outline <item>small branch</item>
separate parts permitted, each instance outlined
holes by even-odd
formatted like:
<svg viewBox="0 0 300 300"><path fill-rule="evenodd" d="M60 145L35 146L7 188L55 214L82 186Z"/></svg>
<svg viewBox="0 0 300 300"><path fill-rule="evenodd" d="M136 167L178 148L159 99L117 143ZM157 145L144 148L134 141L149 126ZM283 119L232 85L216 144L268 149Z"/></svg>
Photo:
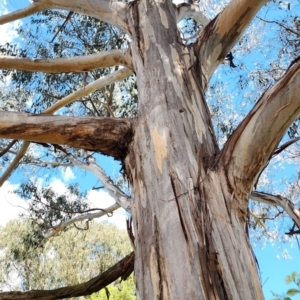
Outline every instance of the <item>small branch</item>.
<svg viewBox="0 0 300 300"><path fill-rule="evenodd" d="M279 195L274 195L266 193L254 191L250 193L250 198L255 201L264 203L270 205L277 206L281 206L284 210L297 225L300 229L300 210L296 208L294 204L288 199Z"/></svg>
<svg viewBox="0 0 300 300"><path fill-rule="evenodd" d="M59 28L55 34L50 42L50 43L54 43L53 42L59 33L62 31L69 20L74 13L75 12L70 11L65 19L63 23Z"/></svg>
<svg viewBox="0 0 300 300"><path fill-rule="evenodd" d="M272 158L277 155L281 153L283 151L288 147L296 142L300 140L300 137L298 137L293 139L289 141L288 141L275 150L272 154L272 157L270 158Z"/></svg>
<svg viewBox="0 0 300 300"><path fill-rule="evenodd" d="M293 235L300 234L300 230L290 230L289 232L285 232L286 235Z"/></svg>
<svg viewBox="0 0 300 300"><path fill-rule="evenodd" d="M119 50L113 49L115 50L106 51L84 56L68 57L64 58L42 59L35 59L23 58L12 56L0 56L0 69L13 69L27 71L38 72L53 73L76 72L85 72L91 70L108 67L121 65L133 69L132 59L129 51Z"/></svg>
<svg viewBox="0 0 300 300"><path fill-rule="evenodd" d="M26 292L21 292L17 291L7 292L0 293L0 300L52 300L70 298L74 297L87 296L99 291L116 280L121 277L124 281L133 271L134 267L134 252L132 252L116 264L103 273L97 276L86 282L77 285L69 286L52 290L33 290Z"/></svg>
<svg viewBox="0 0 300 300"><path fill-rule="evenodd" d="M17 141L18 140L12 140L7 146L7 147L0 152L0 157L1 157L6 154L6 153L10 151L10 150L14 145Z"/></svg>
<svg viewBox="0 0 300 300"><path fill-rule="evenodd" d="M68 226L76 222L82 221L85 220L91 220L97 218L99 218L113 212L113 211L117 210L120 206L117 204L113 204L112 206L108 207L107 208L95 213L90 213L82 214L71 219L56 226L54 230L49 233L45 235L43 241L41 242L42 244L46 242L45 241L56 235L63 230Z"/></svg>
<svg viewBox="0 0 300 300"><path fill-rule="evenodd" d="M25 141L22 146L21 148L9 166L5 171L1 177L0 180L0 188L9 177L16 168L18 165L20 161L25 154L30 144L30 142L27 142Z"/></svg>
<svg viewBox="0 0 300 300"><path fill-rule="evenodd" d="M300 137L296 138L295 138L289 141L288 141L275 150L271 155L264 167L260 172L258 176L254 185L255 189L256 187L260 177L263 172L267 167L269 163L269 161L273 158L278 155L288 147L294 143L300 140Z"/></svg>
<svg viewBox="0 0 300 300"><path fill-rule="evenodd" d="M300 37L300 34L292 29L288 27L287 27L283 24L277 21L272 21L266 20L257 16L258 19L264 22L269 23L274 23L281 27L287 31L292 33L299 37Z"/></svg>
<svg viewBox="0 0 300 300"><path fill-rule="evenodd" d="M134 73L129 69L127 68L122 68L117 71L111 73L94 81L83 88L77 91L76 91L65 97L60 100L44 111L44 113L48 114L52 114L56 111L80 98L84 97L93 92L113 83L117 81L120 81L128 77Z"/></svg>
<svg viewBox="0 0 300 300"><path fill-rule="evenodd" d="M87 164L81 162L74 157L70 155L69 154L68 158L74 165L81 168L89 171L95 174L102 183L105 188L111 197L115 200L117 204L123 208L128 211L130 211L130 198L118 187L114 184L110 177L107 176L102 168L96 164L92 158L90 159L89 160Z"/></svg>

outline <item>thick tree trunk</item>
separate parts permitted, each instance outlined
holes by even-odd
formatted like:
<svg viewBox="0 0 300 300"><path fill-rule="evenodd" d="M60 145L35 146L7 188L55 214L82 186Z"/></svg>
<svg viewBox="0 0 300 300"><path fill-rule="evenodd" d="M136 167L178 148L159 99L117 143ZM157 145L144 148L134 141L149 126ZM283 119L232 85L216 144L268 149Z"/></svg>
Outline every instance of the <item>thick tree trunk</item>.
<svg viewBox="0 0 300 300"><path fill-rule="evenodd" d="M136 240L135 274L138 299L263 299L255 263L245 229L245 223L247 203L246 194L235 190L228 182L226 170L217 164L218 150L203 93L200 65L194 57L192 50L185 47L177 39L175 16L172 4L168 2L160 3L139 1L132 3L129 14L132 36L132 50L138 82L139 94L139 115L135 127L134 139L125 161L126 172L132 184L134 199L132 210Z"/></svg>

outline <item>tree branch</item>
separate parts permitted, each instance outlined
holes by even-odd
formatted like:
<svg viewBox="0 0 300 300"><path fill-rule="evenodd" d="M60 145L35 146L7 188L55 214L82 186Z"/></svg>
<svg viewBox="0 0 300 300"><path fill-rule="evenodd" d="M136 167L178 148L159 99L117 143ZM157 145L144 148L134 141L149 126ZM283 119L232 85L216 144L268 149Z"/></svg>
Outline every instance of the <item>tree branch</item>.
<svg viewBox="0 0 300 300"><path fill-rule="evenodd" d="M10 152L10 150L14 145L17 141L18 140L13 140L5 147L7 148L1 149L0 147L0 157L1 157L7 153L8 152Z"/></svg>
<svg viewBox="0 0 300 300"><path fill-rule="evenodd" d="M195 52L201 62L201 68L203 75L203 86L207 87L208 82L217 67L224 59L230 50L235 44L241 36L244 31L261 7L270 0L232 0L218 16L214 19L203 29L195 46Z"/></svg>
<svg viewBox="0 0 300 300"><path fill-rule="evenodd" d="M0 300L52 300L69 298L74 297L87 296L99 291L120 277L124 280L132 273L134 266L134 252L132 252L116 264L103 273L99 275L84 283L76 285L70 286L65 287L52 290L33 290L26 292L21 292L17 291L0 293Z"/></svg>
<svg viewBox="0 0 300 300"><path fill-rule="evenodd" d="M0 56L0 69L13 69L27 71L38 72L53 73L76 72L83 72L96 69L114 66L122 65L127 67L133 70L132 59L129 51L117 50L111 50L84 56L68 57L64 58L44 59L35 59L21 58L13 56Z"/></svg>
<svg viewBox="0 0 300 300"><path fill-rule="evenodd" d="M61 108L81 98L90 94L95 91L100 89L108 85L110 85L117 81L120 81L128 77L134 73L129 69L127 68L122 68L118 70L98 79L79 90L74 92L55 103L50 107L43 112L46 114L52 114Z"/></svg>
<svg viewBox="0 0 300 300"><path fill-rule="evenodd" d="M286 26L282 23L277 21L271 21L258 17L256 17L260 20L267 23L274 23L278 25L280 27L293 34L299 37L300 37L300 33L299 33L291 28L290 28Z"/></svg>
<svg viewBox="0 0 300 300"><path fill-rule="evenodd" d="M71 219L56 226L54 230L44 236L44 238L41 243L43 244L44 243L50 238L56 235L63 230L68 226L76 222L77 222L85 220L91 220L97 218L99 218L110 213L111 213L121 207L117 204L114 204L109 207L107 207L107 208L95 213L88 213L82 214Z"/></svg>
<svg viewBox="0 0 300 300"><path fill-rule="evenodd" d="M1 111L0 114L0 138L18 139L40 143L60 144L82 149L89 150L98 151L106 155L110 155L117 159L121 159L126 156L127 148L132 136L132 125L130 120L118 118L104 118L53 116L44 114L34 115L22 113L10 112Z"/></svg>
<svg viewBox="0 0 300 300"><path fill-rule="evenodd" d="M16 155L13 160L3 174L0 179L0 188L9 177L16 168L18 165L20 161L25 154L30 144L30 143L25 141L20 149Z"/></svg>
<svg viewBox="0 0 300 300"><path fill-rule="evenodd" d="M274 151L287 129L300 114L300 57L290 67L280 80L268 91L259 99L257 103L247 116L234 132L225 145L221 153L220 162L225 165L229 180L233 186L238 183L246 197L248 193L252 190L252 186L255 181Z"/></svg>
<svg viewBox="0 0 300 300"><path fill-rule="evenodd" d="M52 114L56 111L81 97L83 97L93 92L98 89L100 89L105 86L114 83L115 81L122 80L126 78L132 74L132 71L126 68L122 68L104 77L98 79L81 89L63 98L57 102L43 112L47 114ZM0 188L3 184L15 169L22 158L26 152L30 144L29 142L24 142L21 148L16 156L8 168L0 178Z"/></svg>
<svg viewBox="0 0 300 300"><path fill-rule="evenodd" d="M123 208L128 211L130 211L130 198L118 187L114 184L110 177L107 176L102 168L96 164L93 158L90 158L87 164L81 162L69 154L68 158L74 165L81 168L89 171L95 174L102 183L105 188L111 197L115 200L117 204Z"/></svg>
<svg viewBox="0 0 300 300"><path fill-rule="evenodd" d="M181 21L182 19L187 18L192 18L203 26L206 26L209 22L210 20L205 16L201 10L200 11L199 5L186 3L181 3L183 4L175 5L174 4L175 8L177 21L177 23Z"/></svg>
<svg viewBox="0 0 300 300"><path fill-rule="evenodd" d="M254 191L252 191L250 195L250 198L255 201L264 203L270 205L277 206L281 206L298 227L300 228L300 210L296 208L294 204L288 199L279 195L274 195L266 193Z"/></svg>
<svg viewBox="0 0 300 300"><path fill-rule="evenodd" d="M59 9L71 11L83 14L103 21L107 23L118 27L124 31L130 34L129 29L127 22L126 15L126 10L127 4L118 1L102 0L37 0L25 8L9 14L0 17L0 25L26 17L38 12L45 10L54 9Z"/></svg>
<svg viewBox="0 0 300 300"><path fill-rule="evenodd" d="M300 139L300 137L296 137L298 138L295 138L286 142L276 149L272 154L271 158L272 158L277 155L279 154L291 145L299 141Z"/></svg>
<svg viewBox="0 0 300 300"><path fill-rule="evenodd" d="M43 10L45 10L48 8L44 4L36 2L34 2L27 7L5 15L0 16L0 25L1 25L27 17Z"/></svg>

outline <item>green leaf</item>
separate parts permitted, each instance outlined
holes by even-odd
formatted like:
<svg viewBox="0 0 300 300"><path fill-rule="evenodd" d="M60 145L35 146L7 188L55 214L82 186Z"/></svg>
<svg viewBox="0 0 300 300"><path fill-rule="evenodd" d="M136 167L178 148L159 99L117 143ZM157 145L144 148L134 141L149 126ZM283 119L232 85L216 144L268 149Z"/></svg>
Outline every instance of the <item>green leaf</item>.
<svg viewBox="0 0 300 300"><path fill-rule="evenodd" d="M292 296L296 295L296 294L300 293L298 289L290 289L287 291L287 295Z"/></svg>
<svg viewBox="0 0 300 300"><path fill-rule="evenodd" d="M294 277L290 275L286 277L285 280L286 284L288 284L294 281Z"/></svg>

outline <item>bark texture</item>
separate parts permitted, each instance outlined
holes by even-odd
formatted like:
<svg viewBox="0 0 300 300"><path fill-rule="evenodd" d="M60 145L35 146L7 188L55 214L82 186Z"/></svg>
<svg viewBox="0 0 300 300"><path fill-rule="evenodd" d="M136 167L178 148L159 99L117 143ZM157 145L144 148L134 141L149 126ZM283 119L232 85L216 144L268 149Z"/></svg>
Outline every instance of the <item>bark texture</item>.
<svg viewBox="0 0 300 300"><path fill-rule="evenodd" d="M204 98L204 88L200 57L195 55L194 49L185 48L177 38L176 19L173 7L170 3L139 1L132 4L129 16L132 35L132 52L139 90L139 114L135 129L134 138L125 161L127 171L133 188L134 200L132 211L136 237L135 242L136 251L135 272L138 299L263 299L256 268L248 239L245 232L245 215L240 213L235 205L241 201L247 202L246 198L238 199L234 192L236 188L227 181L224 168L216 166L216 158L219 152L210 120L210 114Z"/></svg>
<svg viewBox="0 0 300 300"><path fill-rule="evenodd" d="M121 159L125 157L127 152L127 146L130 142L133 133L130 120L114 118L73 117L54 116L43 114L34 115L21 113L7 112L0 112L0 138L21 139L32 142L41 143L48 143L56 145L63 145L90 150L99 151L104 154L113 156L117 159Z"/></svg>

